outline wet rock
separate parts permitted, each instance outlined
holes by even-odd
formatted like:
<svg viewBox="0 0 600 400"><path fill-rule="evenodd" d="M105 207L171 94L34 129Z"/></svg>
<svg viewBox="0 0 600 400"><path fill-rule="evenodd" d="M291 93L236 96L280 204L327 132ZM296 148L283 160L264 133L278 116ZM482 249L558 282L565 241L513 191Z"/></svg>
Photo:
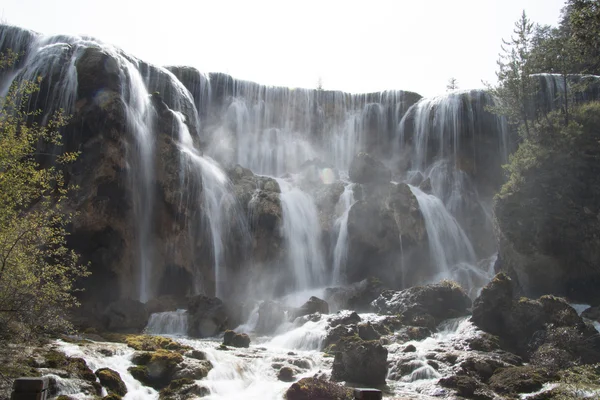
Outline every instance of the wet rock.
<svg viewBox="0 0 600 400"><path fill-rule="evenodd" d="M101 368L96 371L95 374L98 378L101 385L107 389L109 393L113 393L119 396L123 396L127 393L127 389L125 384L121 378L118 372L108 368Z"/></svg>
<svg viewBox="0 0 600 400"><path fill-rule="evenodd" d="M112 303L104 310L102 317L105 329L115 332L141 332L147 324L149 315L144 304L138 301L128 299L124 299Z"/></svg>
<svg viewBox="0 0 600 400"><path fill-rule="evenodd" d="M341 381L346 381L370 386L384 384L387 373L387 357L388 351L379 343L372 341L356 341L358 342L348 343L342 351L336 353L334 360L332 371L332 380Z"/></svg>
<svg viewBox="0 0 600 400"><path fill-rule="evenodd" d="M542 296L537 301L525 298L513 299L513 282L507 275L501 273L496 276L482 291L480 296L474 302L472 321L477 326L483 330L499 337L503 347L515 352L522 357L527 358L545 343L555 344L557 348L568 347L567 343L571 343L570 348L562 348L574 357L583 352L582 348L587 348L586 353L591 355L585 359L589 362L597 362L598 356L597 345L592 338L597 333L588 327L571 306L563 299L552 296ZM558 328L569 328L565 330L555 330ZM538 358L543 359L541 353Z"/></svg>
<svg viewBox="0 0 600 400"><path fill-rule="evenodd" d="M185 360L178 364L175 372L173 375L173 379L186 379L199 380L205 378L209 372L213 367L210 361L205 360L183 359Z"/></svg>
<svg viewBox="0 0 600 400"><path fill-rule="evenodd" d="M414 352L416 352L417 349L416 348L414 345L410 344L411 345L407 345L402 351L405 353Z"/></svg>
<svg viewBox="0 0 600 400"><path fill-rule="evenodd" d="M581 317L589 319L595 321L600 321L600 306L596 306L598 307L592 307L588 308L582 312Z"/></svg>
<svg viewBox="0 0 600 400"><path fill-rule="evenodd" d="M357 329L358 327L358 334L361 339L366 340L378 340L381 336L374 328L369 321L366 323L358 324Z"/></svg>
<svg viewBox="0 0 600 400"><path fill-rule="evenodd" d="M365 184L372 183L388 183L391 179L391 171L380 161L376 159L368 153L360 152L353 159L350 165L349 172L349 177L352 182Z"/></svg>
<svg viewBox="0 0 600 400"><path fill-rule="evenodd" d="M255 330L259 334L272 334L282 323L286 321L286 308L280 303L273 301L264 301L259 305L257 326Z"/></svg>
<svg viewBox="0 0 600 400"><path fill-rule="evenodd" d="M311 362L309 360L303 359L295 359L290 361L291 364L298 367L298 368L305 369L310 369L312 366Z"/></svg>
<svg viewBox="0 0 600 400"><path fill-rule="evenodd" d="M342 312L344 313L339 313L332 317L328 320L329 326L334 327L341 325L349 325L358 323L362 320L359 315L355 312L347 313L349 312Z"/></svg>
<svg viewBox="0 0 600 400"><path fill-rule="evenodd" d="M342 345L349 341L354 341L361 340L358 335L358 330L356 325L338 325L330 329L329 329L325 338L322 345L324 351L331 352L339 351L341 349L331 346L337 345L343 342Z"/></svg>
<svg viewBox="0 0 600 400"><path fill-rule="evenodd" d="M419 184L419 189L425 193L430 194L432 193L432 187L431 180L429 177L423 181Z"/></svg>
<svg viewBox="0 0 600 400"><path fill-rule="evenodd" d="M197 337L201 338L214 336L225 329L228 320L225 307L222 301L217 298L213 298L202 295L197 295L188 299L188 334L192 337Z"/></svg>
<svg viewBox="0 0 600 400"><path fill-rule="evenodd" d="M173 295L164 295L149 300L145 305L147 310L148 314L158 313L162 312L175 311L178 309L182 309L186 307L186 302L184 298L179 298Z"/></svg>
<svg viewBox="0 0 600 400"><path fill-rule="evenodd" d="M322 314L329 314L329 306L327 302L312 295L309 300L300 307L300 308L295 310L294 314L295 318L311 314L319 313Z"/></svg>
<svg viewBox="0 0 600 400"><path fill-rule="evenodd" d="M480 389L481 383L474 378L469 376L463 375L454 375L449 377L440 379L438 382L439 385L446 388L454 389L458 395L467 398L473 398L474 395L477 389Z"/></svg>
<svg viewBox="0 0 600 400"><path fill-rule="evenodd" d="M329 302L332 311L339 310L353 310L357 312L373 312L372 301L376 299L385 288L384 284L378 278L370 277L349 286L332 288L327 288L325 294L325 299Z"/></svg>
<svg viewBox="0 0 600 400"><path fill-rule="evenodd" d="M511 395L522 393L531 393L540 390L544 384L558 379L557 375L544 369L531 366L521 366L519 367L503 368L496 371L489 381L490 387L496 392L502 394L507 394Z"/></svg>
<svg viewBox="0 0 600 400"><path fill-rule="evenodd" d="M208 396L210 394L210 390L203 386L198 385L191 379L178 379L170 382L168 386L159 392L159 400L185 400Z"/></svg>
<svg viewBox="0 0 600 400"><path fill-rule="evenodd" d="M280 381L289 382L291 382L295 380L295 375L293 369L289 367L282 367L279 371L277 377Z"/></svg>
<svg viewBox="0 0 600 400"><path fill-rule="evenodd" d="M205 352L200 350L193 349L193 350L186 351L184 354L184 356L194 359L199 360L207 360L207 357Z"/></svg>
<svg viewBox="0 0 600 400"><path fill-rule="evenodd" d="M236 347L248 348L250 344L250 339L248 335L244 333L239 334L231 330L227 330L224 335L223 342L224 345Z"/></svg>
<svg viewBox="0 0 600 400"><path fill-rule="evenodd" d="M443 320L468 315L468 309L471 305L471 301L466 293L458 284L448 281L444 281L440 283L414 287L400 291L385 290L373 303L378 312L385 314L401 314L403 322L410 325L432 328Z"/></svg>
<svg viewBox="0 0 600 400"><path fill-rule="evenodd" d="M416 340L418 341L423 340L432 335L432 333L430 329L426 327L414 326L407 326L399 330L395 335L395 340L400 342L404 342Z"/></svg>
<svg viewBox="0 0 600 400"><path fill-rule="evenodd" d="M348 400L352 400L354 396L351 389L332 382L316 378L304 378L295 383L285 392L285 400L306 400L325 399Z"/></svg>
<svg viewBox="0 0 600 400"><path fill-rule="evenodd" d="M179 364L183 362L183 358L181 354L174 352L160 349L154 352L140 352L135 354L131 361L139 365L127 369L133 377L145 385L159 390L167 386L173 379L178 369Z"/></svg>
<svg viewBox="0 0 600 400"><path fill-rule="evenodd" d="M422 278L424 274L428 274L429 253L426 245L427 237L425 223L416 198L408 185L403 183L397 184L379 184L375 187L366 187L363 191L363 198L353 204L348 213L348 253L346 269L346 276L349 281L358 281L371 277L379 279L390 287L408 286ZM396 262L403 256L406 263L423 265L423 268L407 271L403 274L397 273Z"/></svg>

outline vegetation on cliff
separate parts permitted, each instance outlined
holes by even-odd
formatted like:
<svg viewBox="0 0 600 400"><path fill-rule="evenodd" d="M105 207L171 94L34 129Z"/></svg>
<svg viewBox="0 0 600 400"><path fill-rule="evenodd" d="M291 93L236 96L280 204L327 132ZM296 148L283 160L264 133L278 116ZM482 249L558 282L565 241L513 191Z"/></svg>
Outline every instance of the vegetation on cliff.
<svg viewBox="0 0 600 400"><path fill-rule="evenodd" d="M58 129L66 125L68 118L60 112L56 113L43 125L35 122L41 111L29 111L27 107L31 95L37 92L39 82L27 82L11 86L6 96L0 99L0 335L12 338L25 337L45 331L62 330L68 327L65 311L78 304L74 295L74 280L87 274L85 266L80 264L77 255L66 247L67 227L73 216L66 211L66 201L70 189L64 178L61 166L74 160L78 154L61 152L61 136ZM17 54L9 52L0 56L0 70L8 67L16 61ZM41 157L52 160L51 166L41 168L40 161Z"/></svg>

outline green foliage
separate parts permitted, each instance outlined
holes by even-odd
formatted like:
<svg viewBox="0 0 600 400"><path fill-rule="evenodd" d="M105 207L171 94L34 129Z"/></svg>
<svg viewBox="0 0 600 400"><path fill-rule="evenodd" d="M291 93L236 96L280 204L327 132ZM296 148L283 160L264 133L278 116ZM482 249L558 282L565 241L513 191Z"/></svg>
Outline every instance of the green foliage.
<svg viewBox="0 0 600 400"><path fill-rule="evenodd" d="M66 199L70 189L65 183L61 166L76 159L77 153L64 153L54 156L55 166L42 169L36 159L40 155L37 150L42 143L61 147L60 128L66 125L68 119L60 112L55 113L45 126L29 122L40 114L40 110L28 111L26 105L31 95L38 90L39 81L12 85L6 96L0 100L0 335L7 335L14 338L46 331L63 330L70 327L65 318L66 311L76 305L74 282L77 278L87 275L86 268L79 263L78 256L66 247L67 226L73 218L73 214L66 212ZM9 52L0 57L0 69L10 67L17 58L16 54Z"/></svg>
<svg viewBox="0 0 600 400"><path fill-rule="evenodd" d="M567 126L561 126L562 117L560 112L553 112L532 126L531 136L522 142L516 152L510 156L509 164L504 167L508 173L509 177L507 183L501 188L500 197L519 190L527 179L542 165L559 157L577 159L583 157L582 150L589 151L599 146L600 134L597 128L600 124L600 102L590 102L576 107L573 111L572 117Z"/></svg>
<svg viewBox="0 0 600 400"><path fill-rule="evenodd" d="M562 25L568 26L569 32L572 36L574 44L581 58L583 68L583 72L595 74L600 73L600 3L596 0L569 0L565 9L563 21Z"/></svg>
<svg viewBox="0 0 600 400"><path fill-rule="evenodd" d="M498 70L496 74L498 79L498 85L494 87L489 87L490 91L501 100L500 104L490 109L494 113L505 116L510 124L514 126L523 125L525 137L529 135L529 122L532 118L532 113L529 107L536 92L535 82L531 76L533 72L533 64L531 60L531 54L533 42L533 24L523 11L521 19L515 23L514 34L509 41L503 40L502 51L497 62Z"/></svg>

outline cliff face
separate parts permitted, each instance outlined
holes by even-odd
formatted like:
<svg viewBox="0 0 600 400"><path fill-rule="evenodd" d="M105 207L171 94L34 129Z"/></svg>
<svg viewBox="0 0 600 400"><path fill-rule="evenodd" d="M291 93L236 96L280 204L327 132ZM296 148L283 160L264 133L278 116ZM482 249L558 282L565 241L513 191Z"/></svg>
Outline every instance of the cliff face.
<svg viewBox="0 0 600 400"><path fill-rule="evenodd" d="M78 211L68 243L91 265L92 276L84 281L82 299L88 310L98 311L116 299L150 300L163 295L187 296L200 293L228 298L279 295L305 286L350 283L373 275L403 288L430 279L440 273L429 242L437 213L426 220L411 184L439 199L436 210L443 210L449 238L437 237L436 247L458 240L460 249L471 249L469 237L473 237L478 258L494 252L481 202L499 183L499 166L507 150L501 121L484 110L492 99L482 91L463 92L425 100L415 93L398 91L365 94L273 87L238 80L223 74L202 74L191 67L156 67L90 37L42 36L19 28L0 26L0 52L11 48L24 55L13 69L1 72L1 86L42 76L40 91L28 107L45 110L38 120L42 123L56 109L62 108L73 117L63 133L66 148L81 151L80 159L66 171L69 181L80 188L70 200L73 211ZM472 251L454 256L452 262L473 261Z"/></svg>
<svg viewBox="0 0 600 400"><path fill-rule="evenodd" d="M552 129L542 126L540 133L540 139L518 151L515 155L527 165L507 185L494 203L495 224L499 241L499 255L497 269L508 272L525 295L535 296L549 293L566 296L580 302L598 304L600 300L597 290L600 279L600 250L598 246L600 235L600 212L598 200L600 195L600 149L598 140L599 108L597 102L581 106L572 116L574 121L569 128Z"/></svg>

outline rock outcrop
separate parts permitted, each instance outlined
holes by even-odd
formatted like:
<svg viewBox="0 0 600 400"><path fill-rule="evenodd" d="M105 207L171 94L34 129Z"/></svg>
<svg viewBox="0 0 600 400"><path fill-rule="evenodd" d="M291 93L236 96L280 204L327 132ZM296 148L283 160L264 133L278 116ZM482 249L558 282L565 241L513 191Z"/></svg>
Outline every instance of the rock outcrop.
<svg viewBox="0 0 600 400"><path fill-rule="evenodd" d="M336 353L332 370L332 380L341 381L346 381L369 386L375 386L385 384L387 372L387 360L388 350L376 341L356 341L346 345L344 349Z"/></svg>

